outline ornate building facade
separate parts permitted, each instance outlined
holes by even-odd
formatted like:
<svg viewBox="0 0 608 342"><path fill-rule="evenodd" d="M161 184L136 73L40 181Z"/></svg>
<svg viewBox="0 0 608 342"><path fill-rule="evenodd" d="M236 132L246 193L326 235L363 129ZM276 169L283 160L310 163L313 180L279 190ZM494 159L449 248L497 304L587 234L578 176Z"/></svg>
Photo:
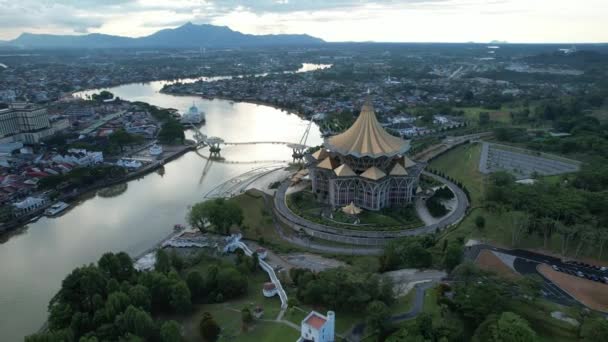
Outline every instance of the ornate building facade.
<svg viewBox="0 0 608 342"><path fill-rule="evenodd" d="M312 190L320 201L327 203L334 207L342 207L352 203L367 210L379 210L386 207L406 205L414 199L420 174L425 165L416 163L405 156L410 147L409 141L391 135L381 126L376 117L371 101L367 100L363 106L360 115L351 127L343 133L326 139L321 149L307 156L309 172L312 183Z"/></svg>

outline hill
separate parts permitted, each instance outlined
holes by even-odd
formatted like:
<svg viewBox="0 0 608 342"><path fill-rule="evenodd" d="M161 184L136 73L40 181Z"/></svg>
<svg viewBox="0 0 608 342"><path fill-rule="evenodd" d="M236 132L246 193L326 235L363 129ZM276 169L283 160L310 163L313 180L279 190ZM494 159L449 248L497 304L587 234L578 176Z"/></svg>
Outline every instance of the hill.
<svg viewBox="0 0 608 342"><path fill-rule="evenodd" d="M84 35L59 35L23 33L17 38L4 44L11 46L25 48L82 48L86 49L105 48L221 48L248 47L256 47L286 45L314 45L324 43L322 39L303 34L253 35L232 30L228 27L205 24L199 25L187 23L179 27L171 29L165 29L144 37L135 38L101 34L96 33Z"/></svg>

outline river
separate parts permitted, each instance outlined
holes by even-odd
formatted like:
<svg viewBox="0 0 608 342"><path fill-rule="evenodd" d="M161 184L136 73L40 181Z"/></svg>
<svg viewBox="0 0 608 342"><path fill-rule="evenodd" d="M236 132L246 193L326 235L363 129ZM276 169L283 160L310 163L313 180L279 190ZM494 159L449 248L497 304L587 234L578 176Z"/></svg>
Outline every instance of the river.
<svg viewBox="0 0 608 342"><path fill-rule="evenodd" d="M140 179L131 181L115 191L90 194L62 216L55 218L43 218L2 238L0 246L0 341L22 341L24 336L35 332L47 318L47 304L60 287L62 280L73 268L96 261L106 251L125 251L132 255L141 253L169 234L176 223L184 223L189 206L204 199L204 195L220 184L248 171L261 167L266 164L226 164L214 162L203 180L202 173L207 161L197 154L190 152L165 165L164 172L153 172ZM158 81L141 84L128 84L106 89L120 98L131 101L143 101L158 106L175 108L183 112L194 103L205 112L207 121L200 131L210 136L217 136L231 142L270 141L298 142L309 123L296 115L268 106L222 100L209 100L188 96L175 96L158 93L164 84L176 81ZM284 145L239 145L223 147L222 156L230 161L291 160L291 150ZM320 144L322 140L317 125L312 126L308 140L309 144ZM316 66L308 63L303 71L314 70ZM189 79L182 82L192 82L197 79ZM78 95L85 96L89 91ZM219 78L204 79L211 81Z"/></svg>

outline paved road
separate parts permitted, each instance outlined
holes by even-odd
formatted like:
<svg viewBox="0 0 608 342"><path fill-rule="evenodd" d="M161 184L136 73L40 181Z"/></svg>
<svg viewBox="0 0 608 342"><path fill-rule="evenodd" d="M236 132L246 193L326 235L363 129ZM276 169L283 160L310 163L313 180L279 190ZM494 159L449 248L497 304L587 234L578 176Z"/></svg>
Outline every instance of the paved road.
<svg viewBox="0 0 608 342"><path fill-rule="evenodd" d="M339 228L329 226L309 221L295 214L287 207L286 200L286 191L290 184L288 180L283 182L276 192L274 199L274 205L277 218L298 232L303 231L311 236L325 240L355 245L372 246L382 246L388 243L392 239L400 237L420 235L431 233L445 228L458 222L465 216L469 203L466 195L460 188L450 181L442 177L427 172L423 172L424 175L431 177L447 185L455 195L457 200L457 206L452 213L447 216L436 223L416 228L397 231L368 231Z"/></svg>
<svg viewBox="0 0 608 342"><path fill-rule="evenodd" d="M423 311L424 301L426 291L431 288L437 284L434 282L426 282L428 283L417 284L414 289L415 295L413 305L411 309L407 311L390 317L388 320L391 324L393 323L397 323L415 318L419 313ZM351 342L356 342L361 340L366 327L366 323L360 323L355 325L347 335L347 340Z"/></svg>
<svg viewBox="0 0 608 342"><path fill-rule="evenodd" d="M537 269L538 265L542 264L555 265L561 268L567 268L575 270L587 271L583 268L563 263L560 258L545 255L529 251L518 249L511 250L496 247L489 245L481 244L471 247L466 253L467 258L474 260L480 252L484 249L495 251L514 256L516 257L513 265L516 271L525 275L537 275L544 281L541 290L545 298L556 303L564 305L571 305L577 301L540 273Z"/></svg>
<svg viewBox="0 0 608 342"><path fill-rule="evenodd" d="M272 205L266 196L264 196L266 207L269 211L275 213L272 215L273 223L275 230L283 240L287 241L295 245L311 250L323 253L346 255L378 255L382 254L383 250L382 248L360 246L352 247L340 247L314 243L307 238L301 238L294 236L287 236L277 220L276 214L272 209Z"/></svg>

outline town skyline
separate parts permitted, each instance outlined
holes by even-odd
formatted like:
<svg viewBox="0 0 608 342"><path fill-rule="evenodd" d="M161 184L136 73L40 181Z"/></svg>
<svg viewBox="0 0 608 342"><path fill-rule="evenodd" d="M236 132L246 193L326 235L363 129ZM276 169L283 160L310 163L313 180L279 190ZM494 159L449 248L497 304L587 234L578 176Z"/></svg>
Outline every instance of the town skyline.
<svg viewBox="0 0 608 342"><path fill-rule="evenodd" d="M545 0L537 1L532 4L520 0L488 1L436 0L390 1L349 1L345 0L324 2L314 1L303 2L275 1L199 1L185 0L168 3L147 0L135 1L116 0L100 3L93 1L76 2L58 1L51 4L43 1L27 0L17 3L0 1L4 11L0 14L0 40L12 40L24 33L75 35L98 33L129 37L142 37L163 29L177 27L189 22L222 26L247 34L307 34L331 42L444 42L448 43L505 41L511 43L597 43L608 42L608 24L602 20L608 13L608 4L598 0L590 0L585 7L566 0L551 1Z"/></svg>

